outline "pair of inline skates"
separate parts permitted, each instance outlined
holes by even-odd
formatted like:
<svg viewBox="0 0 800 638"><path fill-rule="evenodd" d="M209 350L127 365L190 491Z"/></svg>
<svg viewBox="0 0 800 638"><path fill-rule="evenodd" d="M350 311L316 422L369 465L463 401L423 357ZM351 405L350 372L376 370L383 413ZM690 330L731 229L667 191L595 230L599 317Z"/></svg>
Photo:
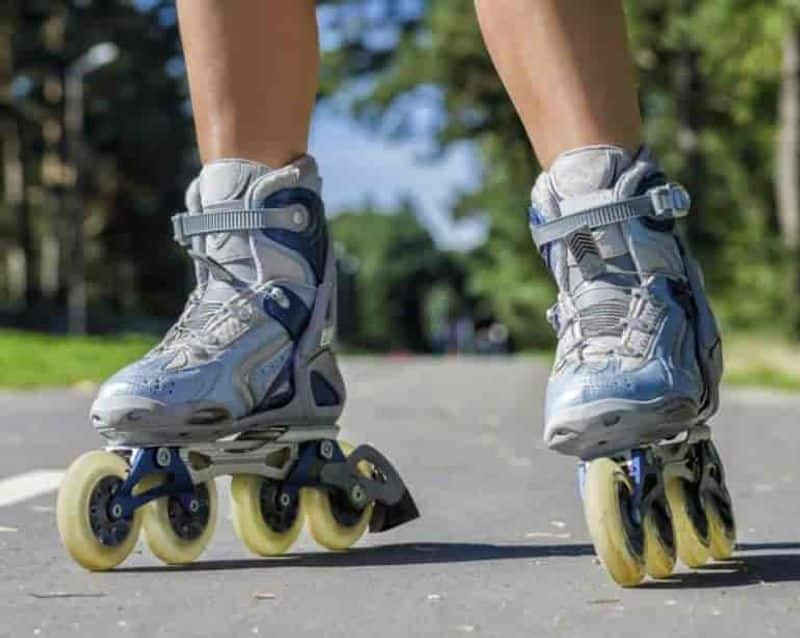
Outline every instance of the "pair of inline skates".
<svg viewBox="0 0 800 638"><path fill-rule="evenodd" d="M90 452L76 460L67 473L58 496L58 525L65 546L75 560L91 570L110 569L122 562L135 546L141 527L153 553L167 563L187 563L198 557L212 536L217 512L216 475L231 474L234 529L246 546L258 556L287 552L305 523L317 543L337 551L349 547L368 529L380 532L417 518L419 511L397 471L381 453L366 444L354 449L337 440L337 423L346 394L331 347L336 317L335 264L320 195L321 184L313 158L306 156L279 170L237 159L209 163L187 191L187 212L173 217L175 236L196 262L197 285L181 316L155 349L105 382L90 411L93 425L110 443L105 451ZM722 362L717 330L702 287L699 270L674 231L675 220L688 212L689 197L680 186L667 183L645 150L633 157L621 149L597 146L563 154L534 185L530 218L533 238L558 284L560 297L548 316L560 338L555 365L547 388L545 438L552 449L580 457L579 478L588 523L597 552L617 583L634 586L647 574L660 579L672 572L676 555L691 567L732 554L735 532L723 468L704 422L716 411Z"/></svg>

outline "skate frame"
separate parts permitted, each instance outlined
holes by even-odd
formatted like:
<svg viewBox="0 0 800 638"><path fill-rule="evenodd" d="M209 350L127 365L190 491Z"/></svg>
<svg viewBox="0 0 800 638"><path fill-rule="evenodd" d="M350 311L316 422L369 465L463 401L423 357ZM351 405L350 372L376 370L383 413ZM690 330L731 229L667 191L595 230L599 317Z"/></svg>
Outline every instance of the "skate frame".
<svg viewBox="0 0 800 638"><path fill-rule="evenodd" d="M235 438L211 442L141 447L111 447L107 450L127 457L131 467L130 473L113 498L109 508L114 518L130 518L136 510L152 500L166 496L174 496L187 511L194 512L199 507L194 488L221 475L257 475L283 484L285 489L296 492L305 487L324 489L338 489L344 492L353 507L362 510L371 503L375 504L369 528L374 532L383 531L417 517L419 513L399 474L382 454L369 445L362 445L346 456L336 440L339 428L335 426L296 428L272 428L247 432ZM164 477L165 481L151 488L145 481L154 475ZM365 461L371 469L367 476L360 467ZM145 488L136 489L141 483Z"/></svg>
<svg viewBox="0 0 800 638"><path fill-rule="evenodd" d="M617 452L608 456L618 462L625 470L629 477L633 479L634 491L632 495L631 516L640 523L641 513L654 498L659 497L660 493L644 494L645 476L660 469L662 475L656 483L660 487L667 478L682 478L689 481L695 480L695 469L686 463L688 451L698 442L711 440L711 430L707 424L699 422L674 436L649 443L635 449ZM583 499L587 463L592 462L581 460L578 465L578 482L580 494Z"/></svg>

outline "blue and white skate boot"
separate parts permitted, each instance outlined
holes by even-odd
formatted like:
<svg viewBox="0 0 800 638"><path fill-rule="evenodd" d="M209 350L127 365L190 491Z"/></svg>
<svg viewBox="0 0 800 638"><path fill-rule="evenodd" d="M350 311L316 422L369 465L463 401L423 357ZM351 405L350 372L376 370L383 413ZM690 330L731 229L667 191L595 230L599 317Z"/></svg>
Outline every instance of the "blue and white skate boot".
<svg viewBox="0 0 800 638"><path fill-rule="evenodd" d="M689 194L679 185L667 182L646 150L633 157L620 148L596 146L565 153L537 181L532 193L531 228L534 239L559 287L558 301L547 316L560 338L546 397L545 440L551 449L588 459L675 434L710 417L717 409L722 362L720 339L701 282L700 273L674 229L676 220L689 214Z"/></svg>
<svg viewBox="0 0 800 638"><path fill-rule="evenodd" d="M559 287L558 300L547 316L559 336L556 357L546 393L544 438L550 449L594 462L581 464L580 478L589 524L598 551L615 579L622 584L638 584L645 572L663 577L672 570L677 540L679 557L692 566L704 563L710 553L727 558L733 547L733 520L722 468L704 423L717 411L722 362L720 337L703 288L700 270L674 228L677 220L689 214L690 196L680 185L667 182L646 148L634 156L613 146L592 146L564 153L537 180L532 192L531 229L534 241ZM619 511L619 520L609 516L609 511ZM620 494L630 500L620 504Z"/></svg>
<svg viewBox="0 0 800 638"><path fill-rule="evenodd" d="M202 552L213 533L217 502L214 476L232 474L233 520L238 535L249 549L258 555L278 555L289 548L306 522L313 537L323 546L339 550L349 547L367 530L384 531L418 516L417 508L397 472L382 454L367 444L354 448L337 440L338 420L344 406L345 388L331 347L336 322L336 267L320 194L321 183L314 159L307 155L278 170L246 160L222 160L206 165L186 193L187 212L173 216L174 234L196 262L197 285L179 319L153 351L108 379L91 408L91 423L110 443L109 451L88 452L70 466L59 493L57 519L63 542L75 561L90 569L111 569L133 549L141 525L153 553L167 563L189 563Z"/></svg>
<svg viewBox="0 0 800 638"><path fill-rule="evenodd" d="M157 443L174 437L207 439L251 428L252 423L334 425L344 405L345 388L330 346L335 324L335 268L319 193L320 183L314 160L307 156L275 172L265 166L241 160L223 160L206 165L187 193L188 213L173 217L176 240L188 247L196 263L197 289L191 294L183 314L158 345L143 358L112 376L102 387L90 411L93 424L110 441L131 444Z"/></svg>

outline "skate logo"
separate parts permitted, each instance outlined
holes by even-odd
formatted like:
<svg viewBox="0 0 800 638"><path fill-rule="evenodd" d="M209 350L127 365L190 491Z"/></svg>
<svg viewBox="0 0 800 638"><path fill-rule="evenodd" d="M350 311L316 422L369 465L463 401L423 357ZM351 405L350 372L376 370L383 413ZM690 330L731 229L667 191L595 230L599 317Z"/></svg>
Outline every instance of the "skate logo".
<svg viewBox="0 0 800 638"><path fill-rule="evenodd" d="M629 376L623 375L588 381L583 388L583 395L585 400L591 400L612 393L622 391L627 393L635 391L635 383Z"/></svg>

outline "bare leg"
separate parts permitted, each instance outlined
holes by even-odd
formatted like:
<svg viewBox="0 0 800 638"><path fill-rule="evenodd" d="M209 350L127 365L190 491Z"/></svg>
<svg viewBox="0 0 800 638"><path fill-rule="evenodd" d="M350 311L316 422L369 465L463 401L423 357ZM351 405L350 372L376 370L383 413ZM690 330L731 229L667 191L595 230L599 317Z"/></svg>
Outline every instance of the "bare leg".
<svg viewBox="0 0 800 638"><path fill-rule="evenodd" d="M244 0L178 0L181 33L186 59L200 153L204 163L234 157L258 161L275 168L282 166L306 152L310 118L317 88L319 59L317 27L313 0L275 0L251 2Z"/></svg>
<svg viewBox="0 0 800 638"><path fill-rule="evenodd" d="M547 168L558 154L567 150L594 144L614 144L633 151L641 142L641 125L633 70L620 0L476 0L476 7L485 42L499 74L517 109L542 166Z"/></svg>

